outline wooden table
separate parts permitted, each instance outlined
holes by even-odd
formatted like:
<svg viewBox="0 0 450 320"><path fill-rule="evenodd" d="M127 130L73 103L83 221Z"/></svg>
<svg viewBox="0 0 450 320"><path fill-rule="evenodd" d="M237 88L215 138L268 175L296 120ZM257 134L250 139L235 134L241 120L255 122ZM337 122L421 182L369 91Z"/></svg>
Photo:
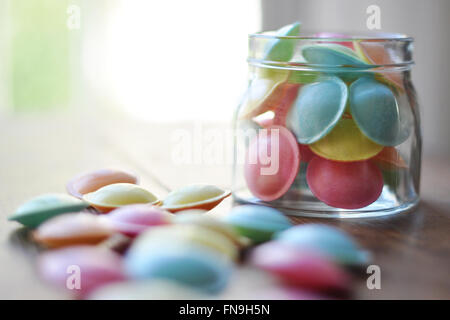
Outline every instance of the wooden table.
<svg viewBox="0 0 450 320"><path fill-rule="evenodd" d="M103 167L117 167L133 171L141 177L141 183L162 196L172 189L189 183L204 182L229 187L231 181L230 164L226 163L221 165L187 164L173 165L171 145L174 138L174 130L182 128L193 131L196 127L191 124L149 124L130 120L123 116L101 114L93 110L82 112L39 115L7 115L0 118L1 135L0 140L0 261L1 265L0 282L0 298L15 299L64 299L68 297L44 285L38 278L35 269L36 247L27 240L27 232L17 224L6 220L16 207L31 197L45 192L64 192L65 183L75 174ZM372 251L375 263L381 267L381 290L369 290L366 286L367 275L363 273L355 277L353 297L359 299L383 299L450 298L450 158L425 158L423 162L422 183L422 200L419 208L414 212L397 216L374 219L320 220L320 222L333 224L353 235L363 246ZM232 283L221 297L228 298L251 298L255 291L269 288L275 284L267 275L247 268L238 268ZM225 214L233 204L230 198L214 210L211 214ZM315 219L292 218L294 222L319 221ZM226 128L226 124L211 124L203 127Z"/></svg>

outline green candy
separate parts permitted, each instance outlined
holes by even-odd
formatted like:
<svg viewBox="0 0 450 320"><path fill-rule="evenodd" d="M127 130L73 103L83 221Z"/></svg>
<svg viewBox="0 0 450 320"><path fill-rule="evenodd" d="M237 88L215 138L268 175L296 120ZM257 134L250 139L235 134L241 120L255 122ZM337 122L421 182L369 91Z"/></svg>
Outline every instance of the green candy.
<svg viewBox="0 0 450 320"><path fill-rule="evenodd" d="M64 213L77 212L82 210L89 206L89 204L66 194L46 194L34 198L25 203L18 208L15 213L7 219L11 221L16 221L27 227L34 228L38 226L45 221L53 217Z"/></svg>
<svg viewBox="0 0 450 320"><path fill-rule="evenodd" d="M274 39L267 43L265 60L285 62L289 61L293 57L296 41L289 39ZM300 24L301 23L298 22L285 26L279 29L276 34L277 37L298 36L300 31Z"/></svg>
<svg viewBox="0 0 450 320"><path fill-rule="evenodd" d="M307 84L310 83L315 82L319 76L319 73L315 72L303 71L299 71L295 70L290 72L287 81L291 83Z"/></svg>
<svg viewBox="0 0 450 320"><path fill-rule="evenodd" d="M252 240L254 243L258 243L270 240L274 234L290 228L293 224L279 211L270 207L254 205L241 205L233 208L225 218L225 222L231 226L237 233Z"/></svg>

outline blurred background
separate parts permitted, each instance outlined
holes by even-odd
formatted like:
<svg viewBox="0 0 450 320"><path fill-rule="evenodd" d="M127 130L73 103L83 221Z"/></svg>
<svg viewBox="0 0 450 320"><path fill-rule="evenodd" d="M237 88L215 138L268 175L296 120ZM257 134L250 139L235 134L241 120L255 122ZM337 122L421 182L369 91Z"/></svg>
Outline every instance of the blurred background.
<svg viewBox="0 0 450 320"><path fill-rule="evenodd" d="M381 8L381 31L405 33L415 38L415 65L412 73L421 106L425 155L450 156L450 145L447 139L450 134L450 89L450 65L448 60L450 21L448 17L450 1L442 0L422 1L352 0L245 0L214 1L202 0L181 1L96 0L0 0L0 116L3 120L34 116L40 117L60 113L71 113L100 116L112 113L123 114L140 122L151 124L186 121L229 122L246 86L247 69L246 62L248 33L276 28L299 19L307 30L366 32L367 7L373 3Z"/></svg>

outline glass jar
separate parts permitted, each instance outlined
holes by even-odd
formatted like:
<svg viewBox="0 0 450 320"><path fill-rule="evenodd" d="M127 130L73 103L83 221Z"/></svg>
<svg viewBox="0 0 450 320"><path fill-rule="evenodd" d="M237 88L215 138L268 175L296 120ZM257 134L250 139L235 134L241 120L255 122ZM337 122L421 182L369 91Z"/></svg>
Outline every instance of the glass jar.
<svg viewBox="0 0 450 320"><path fill-rule="evenodd" d="M334 218L371 217L405 212L417 206L419 198L421 159L421 135L419 111L411 76L413 39L399 34L373 34L369 36L336 36L332 38L315 37L279 36L267 32L249 35L249 86L235 114L234 125L235 134L233 180L233 194L236 202L272 206L291 215Z"/></svg>

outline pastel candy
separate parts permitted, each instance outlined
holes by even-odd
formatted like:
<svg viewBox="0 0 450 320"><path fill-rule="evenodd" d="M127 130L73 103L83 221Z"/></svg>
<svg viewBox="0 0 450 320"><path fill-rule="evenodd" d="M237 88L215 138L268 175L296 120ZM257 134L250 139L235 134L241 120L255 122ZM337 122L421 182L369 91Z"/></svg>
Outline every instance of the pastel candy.
<svg viewBox="0 0 450 320"><path fill-rule="evenodd" d="M233 240L223 234L201 226L190 224L192 225L181 225L163 226L156 228L150 229L142 234L138 239L140 243L149 242L165 244L163 243L183 243L195 245L211 251L227 259L233 260L237 260L239 252L237 244L233 242Z"/></svg>
<svg viewBox="0 0 450 320"><path fill-rule="evenodd" d="M384 146L395 146L405 141L410 135L411 126L401 123L408 120L407 117L402 117L401 108L397 103L394 93L386 85L382 84L371 78L361 78L351 84L349 97L351 113L358 126L365 135L372 140L377 143ZM410 113L410 108L406 111Z"/></svg>
<svg viewBox="0 0 450 320"><path fill-rule="evenodd" d="M347 87L343 81L336 77L323 77L320 81L304 86L301 90L288 115L287 125L294 133L298 141L303 144L311 144L323 138L327 133L331 131L338 122L344 112L347 100Z"/></svg>
<svg viewBox="0 0 450 320"><path fill-rule="evenodd" d="M40 225L33 233L33 238L39 243L48 247L58 247L78 245L89 244L97 244L111 236L114 232L114 230L110 224L105 219L93 214L87 213L71 213L53 218Z"/></svg>
<svg viewBox="0 0 450 320"><path fill-rule="evenodd" d="M273 241L257 247L252 251L250 261L256 266L275 275L291 286L299 286L306 289L310 289L319 291L336 290L343 291L349 288L349 276L331 260L318 252L306 249L299 249L292 245L281 242Z"/></svg>
<svg viewBox="0 0 450 320"><path fill-rule="evenodd" d="M358 55L361 59L370 64L377 65L386 65L395 64L395 62L389 51L387 51L383 42L361 41L354 41L354 47ZM376 74L376 77L380 79L380 81L387 82L388 84L392 84L397 88L404 90L403 79L403 73L400 71L388 71L382 73Z"/></svg>
<svg viewBox="0 0 450 320"><path fill-rule="evenodd" d="M294 55L295 47L298 42L294 39L272 39L265 45L265 51L264 60L283 62L289 61ZM291 72L289 70L285 70L274 68L267 68L258 68L256 72L259 78L270 79L277 82L281 81L285 81ZM298 22L281 28L274 34L278 37L284 37L288 36L290 37L299 36L300 30L300 24Z"/></svg>
<svg viewBox="0 0 450 320"><path fill-rule="evenodd" d="M97 190L100 188L110 184L119 183L128 183L137 184L138 180L135 176L129 173L120 170L110 169L102 169L80 175L72 179L66 186L68 193L76 197L81 199L84 194L92 192Z"/></svg>
<svg viewBox="0 0 450 320"><path fill-rule="evenodd" d="M44 253L39 257L38 264L40 275L45 281L66 292L80 296L84 296L94 289L109 283L124 281L126 279L123 268L120 256L109 250L90 246L79 246L49 251ZM78 274L79 280L75 279Z"/></svg>
<svg viewBox="0 0 450 320"><path fill-rule="evenodd" d="M164 199L162 207L171 212L176 212L188 209L197 209L210 210L216 206L232 193L231 192L212 185L198 184L183 187L173 191Z"/></svg>
<svg viewBox="0 0 450 320"><path fill-rule="evenodd" d="M241 118L248 119L263 114L269 111L274 111L276 117L274 124L279 124L284 125L285 116L297 96L298 92L299 84L286 82L281 82L276 84L270 92L258 105L252 106L247 102L246 108L243 112L244 114Z"/></svg>
<svg viewBox="0 0 450 320"><path fill-rule="evenodd" d="M408 167L405 161L397 150L393 147L384 147L381 152L376 155L372 160L374 162L383 170L389 170L404 169Z"/></svg>
<svg viewBox="0 0 450 320"><path fill-rule="evenodd" d="M368 66L354 51L347 47L339 44L331 43L319 43L321 44L306 45L302 47L302 54L305 60L309 63L325 66L334 67L350 66L357 67L366 67Z"/></svg>
<svg viewBox="0 0 450 320"><path fill-rule="evenodd" d="M292 184L298 172L300 161L300 155L297 142L293 134L287 128L280 126L271 126L264 130L260 130L257 137L252 140L247 151L244 168L244 173L248 188L258 198L264 201L271 201L279 198L287 192Z"/></svg>
<svg viewBox="0 0 450 320"><path fill-rule="evenodd" d="M283 95L281 100L277 104L273 111L275 113L272 124L275 125L286 126L286 121L287 115L293 103L297 97L299 92L300 84L286 82L281 84L283 91Z"/></svg>
<svg viewBox="0 0 450 320"><path fill-rule="evenodd" d="M307 45L303 46L301 51L304 58L308 63L314 65L319 68L323 68L323 72L337 75L347 81L351 81L363 75L367 77L370 73L360 71L371 67L366 63L352 50L349 47L333 43L318 43L320 44Z"/></svg>
<svg viewBox="0 0 450 320"><path fill-rule="evenodd" d="M204 291L214 293L223 289L227 283L231 273L231 265L219 255L210 250L195 245L184 243L158 243L146 241L142 241L138 239L129 250L126 255L125 263L127 274L136 279L164 279L169 280Z"/></svg>
<svg viewBox="0 0 450 320"><path fill-rule="evenodd" d="M235 231L257 243L266 241L271 239L272 235L288 228L292 226L292 223L279 211L273 208L263 206L249 205L235 206L224 219L231 226L235 229Z"/></svg>
<svg viewBox="0 0 450 320"><path fill-rule="evenodd" d="M130 173L119 170L111 169L101 169L95 171L89 172L75 177L67 183L66 188L68 193L73 196L81 199L84 194L96 191L102 187L115 183L128 183L137 184L138 180L135 176Z"/></svg>
<svg viewBox="0 0 450 320"><path fill-rule="evenodd" d="M332 131L322 139L308 146L314 153L326 159L338 161L359 161L371 158L378 154L383 148L383 146L376 143L369 139L361 132L353 119L349 118L341 118Z"/></svg>
<svg viewBox="0 0 450 320"><path fill-rule="evenodd" d="M107 215L105 217L116 231L120 232L127 236L134 237L150 227L155 226L166 225L171 223L171 214L158 207L142 204L130 205L118 208L112 211Z"/></svg>
<svg viewBox="0 0 450 320"><path fill-rule="evenodd" d="M369 205L378 199L381 193L383 186L383 178L380 170L376 165L369 161L347 162L339 162L327 160L319 157L314 157L308 165L306 178L311 191L318 199L330 206L339 208L350 209L358 209Z"/></svg>
<svg viewBox="0 0 450 320"><path fill-rule="evenodd" d="M363 265L368 263L370 255L367 252L360 250L356 243L346 234L338 229L333 227L321 224L306 224L302 225L297 225L276 235L276 241L278 241L292 245L299 249L306 250L315 250L320 253L341 264L348 265Z"/></svg>
<svg viewBox="0 0 450 320"><path fill-rule="evenodd" d="M202 227L218 233L225 236L229 239L235 244L239 246L245 246L247 243L227 224L221 220L217 218L207 215L200 213L193 213L191 209L186 211L183 211L176 215L173 220L174 223L184 225L193 225Z"/></svg>
<svg viewBox="0 0 450 320"><path fill-rule="evenodd" d="M35 228L45 221L53 217L64 213L81 211L82 210L89 206L89 204L85 202L64 194L46 194L34 198L28 201L19 207L14 214L7 218L9 219L7 220L16 221L30 228Z"/></svg>
<svg viewBox="0 0 450 320"><path fill-rule="evenodd" d="M250 119L269 110L271 110L272 106L272 101L277 100L276 98L278 94L276 90L275 90L280 82L275 81L270 79L260 78L255 78L250 84L245 94L243 99L244 103L240 112L240 119Z"/></svg>
<svg viewBox="0 0 450 320"><path fill-rule="evenodd" d="M133 204L158 204L160 201L155 195L143 188L134 184L124 183L118 183L105 186L93 192L84 195L83 199L98 210L105 213L122 206Z"/></svg>
<svg viewBox="0 0 450 320"><path fill-rule="evenodd" d="M268 43L266 47L266 51L265 60L277 61L284 62L289 61L293 57L295 48L296 42L291 39L273 39ZM284 37L288 36L291 37L295 36L299 36L300 28L300 24L301 23L298 22L285 26L279 29L276 34L277 37Z"/></svg>

